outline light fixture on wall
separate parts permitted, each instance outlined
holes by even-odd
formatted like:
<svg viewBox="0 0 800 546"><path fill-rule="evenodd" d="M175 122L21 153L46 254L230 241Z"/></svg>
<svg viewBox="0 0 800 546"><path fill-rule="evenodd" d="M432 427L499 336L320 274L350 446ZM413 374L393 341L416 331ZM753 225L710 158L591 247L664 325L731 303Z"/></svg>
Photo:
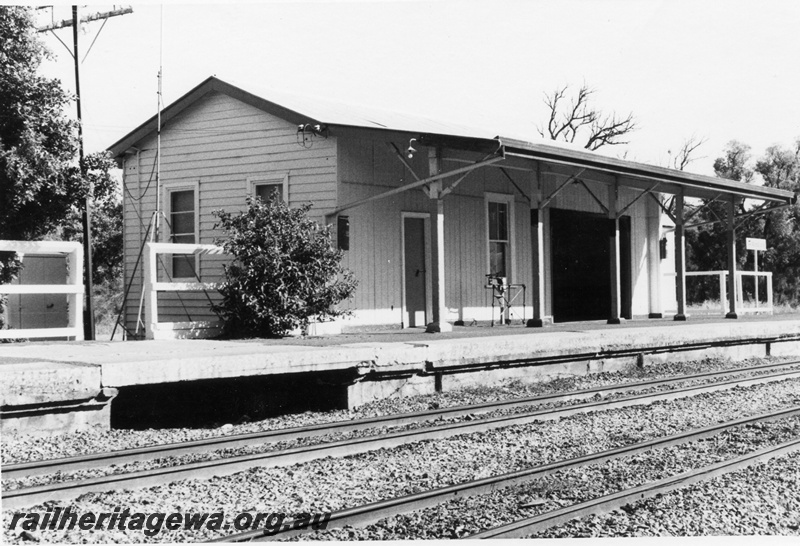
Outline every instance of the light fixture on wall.
<svg viewBox="0 0 800 546"><path fill-rule="evenodd" d="M315 138L320 138L327 139L328 135L328 129L326 125L320 124L311 124L308 123L304 124L298 124L297 133L297 144L305 148L309 148L313 146L313 142Z"/></svg>
<svg viewBox="0 0 800 546"><path fill-rule="evenodd" d="M414 148L412 144L418 139L412 137L409 141L409 145L406 151L408 159L412 159L414 154L417 150Z"/></svg>

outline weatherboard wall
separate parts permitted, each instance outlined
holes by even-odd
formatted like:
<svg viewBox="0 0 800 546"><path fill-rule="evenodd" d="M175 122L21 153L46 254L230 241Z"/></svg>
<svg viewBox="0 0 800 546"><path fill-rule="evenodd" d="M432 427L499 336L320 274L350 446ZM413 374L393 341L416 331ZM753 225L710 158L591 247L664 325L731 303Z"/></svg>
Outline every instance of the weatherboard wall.
<svg viewBox="0 0 800 546"><path fill-rule="evenodd" d="M337 136L298 143L297 126L221 93L210 93L169 121L162 130L160 187L197 189L198 243L211 243L219 234L212 211L243 209L250 179L281 179L288 175L288 198L290 205L312 203L312 217L323 222L325 212L415 181L415 177L396 155L408 147L408 139L375 137L355 138L353 131ZM507 197L512 204L513 239L510 283L527 285L525 318L532 317L532 269L530 215L530 198L547 197L574 171L542 164L537 175L536 170L506 169L513 183L496 167L484 167L471 172L445 200L445 299L450 322L492 319L491 290L484 288L488 271L487 195ZM343 264L354 272L360 284L351 300L344 304L355 312L346 325L377 324L399 326L404 323L403 249L402 232L403 213L429 215L432 202L421 189L413 189L343 211L350 221L350 250L346 251ZM142 282L141 263L134 276L133 271L156 204L156 135L151 135L136 144L124 160L125 278L130 287L125 308L126 326L136 328ZM632 314L645 315L653 309L652 295L658 288L650 276L660 274L657 257L658 209L651 199L641 199L625 213L631 217L631 246ZM160 321L178 321L216 318L209 312L209 294L160 294ZM554 198L550 207L597 213L604 212L585 189L572 183ZM549 211L544 211L545 313L552 314L551 254ZM202 281L218 281L224 257L201 257L198 264ZM610 176L585 173L583 178L601 201L606 203ZM446 152L441 168L451 170L481 159L477 154ZM418 178L429 176L427 148L421 148L408 163ZM620 189L620 202L623 206L639 195L634 190ZM522 319L523 312L520 295L513 308L513 318ZM163 223L159 239L168 241L168 230ZM159 267L160 277L166 281L169 268ZM162 211L166 194L162 193Z"/></svg>
<svg viewBox="0 0 800 546"><path fill-rule="evenodd" d="M166 210L166 188L195 188L197 192L198 243L211 243L222 233L214 227L217 218L211 212L220 209L231 211L244 209L249 187L248 180L281 180L288 175L288 200L291 205L312 204L311 216L322 221L323 210L333 208L336 201L336 139L317 139L303 146L297 144L297 126L221 93L210 93L164 125L161 137L161 166L162 210ZM142 284L141 263L134 276L133 270L156 205L155 163L156 157L156 137L151 134L126 156L123 167L125 189L124 198L125 278L131 289L125 303L126 326L135 329ZM159 321L216 319L209 309L209 297L216 298L215 294L193 293L162 293L159 297ZM224 257L202 256L198 261L201 281L219 281ZM159 266L160 280L168 280L169 266L166 259ZM159 240L168 241L168 228L162 219Z"/></svg>
<svg viewBox="0 0 800 546"><path fill-rule="evenodd" d="M508 196L513 204L512 218L514 235L511 283L531 285L529 202L497 169L482 168L471 172L455 190L444 198L445 230L445 300L450 321L490 320L492 316L491 291L485 288L488 269L488 241L486 231L486 193ZM432 203L422 189L411 189L395 195L358 206L342 213L350 220L350 250L345 252L344 265L354 272L360 284L356 294L348 304L355 312L351 324L406 324L403 315L404 300L402 223L404 213L429 215ZM391 144L404 151L409 143L398 141L393 143L378 139L348 139L339 140L340 205L351 203L414 182L415 178L399 159ZM429 176L427 150L423 150L407 161L418 178ZM519 172L513 175L522 189L530 186L532 173ZM444 159L442 169L449 170L465 166L459 156L454 160ZM513 309L514 317L521 319L523 315L521 294ZM529 293L525 315L531 317ZM495 320L500 316L495 309Z"/></svg>

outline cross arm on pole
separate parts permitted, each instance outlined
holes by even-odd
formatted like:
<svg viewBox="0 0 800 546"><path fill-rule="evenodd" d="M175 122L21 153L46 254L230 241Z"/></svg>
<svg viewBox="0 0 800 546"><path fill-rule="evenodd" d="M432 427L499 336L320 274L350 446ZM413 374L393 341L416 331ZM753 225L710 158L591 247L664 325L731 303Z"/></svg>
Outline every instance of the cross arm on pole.
<svg viewBox="0 0 800 546"><path fill-rule="evenodd" d="M128 7L104 12L99 12L91 15L85 16L80 19L80 23L86 23L117 16L133 13L132 7ZM52 31L63 28L69 27L73 25L73 19L70 18L37 28L37 32L43 32Z"/></svg>

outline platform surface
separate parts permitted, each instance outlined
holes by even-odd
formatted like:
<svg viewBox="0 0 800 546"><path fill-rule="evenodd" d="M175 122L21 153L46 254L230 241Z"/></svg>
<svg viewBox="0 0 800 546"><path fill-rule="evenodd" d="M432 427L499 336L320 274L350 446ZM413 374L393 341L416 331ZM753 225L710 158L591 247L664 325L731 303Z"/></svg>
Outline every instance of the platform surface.
<svg viewBox="0 0 800 546"><path fill-rule="evenodd" d="M800 315L779 315L772 317L750 317L733 320L718 318L701 318L680 322L664 319L629 321L621 325L607 325L603 322L566 323L540 328L505 326L455 327L452 333L430 334L412 329L308 338L242 340L177 340L102 342L37 342L0 345L0 393L4 406L55 398L82 398L103 388L197 380L351 369L363 374L373 371L400 372L445 371L493 362L510 362L528 359L568 357L572 355L601 355L611 352L649 350L666 347L736 342L741 340L800 339Z"/></svg>

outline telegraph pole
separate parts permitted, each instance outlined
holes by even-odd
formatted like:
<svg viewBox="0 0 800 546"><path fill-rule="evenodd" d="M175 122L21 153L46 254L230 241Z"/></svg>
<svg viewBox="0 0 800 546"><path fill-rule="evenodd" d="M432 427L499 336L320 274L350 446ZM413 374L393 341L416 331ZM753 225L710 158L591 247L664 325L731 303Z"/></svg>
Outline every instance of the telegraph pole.
<svg viewBox="0 0 800 546"><path fill-rule="evenodd" d="M79 20L77 5L72 5L72 18L38 28L38 32L52 31L70 26L73 28L73 47L70 53L74 61L76 102L77 110L79 158L79 165L81 176L86 181L86 172L84 157L80 84L80 61L78 45L79 27L81 22L88 22L100 20L106 21L111 17L132 13L132 8L125 8L91 15ZM93 298L92 251L91 224L91 211L94 194L93 185L90 180L82 218L84 261L84 287L85 295L84 318L84 340L95 340L95 328Z"/></svg>
<svg viewBox="0 0 800 546"><path fill-rule="evenodd" d="M84 319L84 340L95 340L94 308L93 303L92 243L91 230L91 211L94 194L93 183L89 182L82 219L84 255L84 282L85 296ZM82 179L86 181L86 170L84 160L80 82L78 39L79 28L78 7L72 5L73 50L75 77L75 85L77 112L79 156L79 166Z"/></svg>

